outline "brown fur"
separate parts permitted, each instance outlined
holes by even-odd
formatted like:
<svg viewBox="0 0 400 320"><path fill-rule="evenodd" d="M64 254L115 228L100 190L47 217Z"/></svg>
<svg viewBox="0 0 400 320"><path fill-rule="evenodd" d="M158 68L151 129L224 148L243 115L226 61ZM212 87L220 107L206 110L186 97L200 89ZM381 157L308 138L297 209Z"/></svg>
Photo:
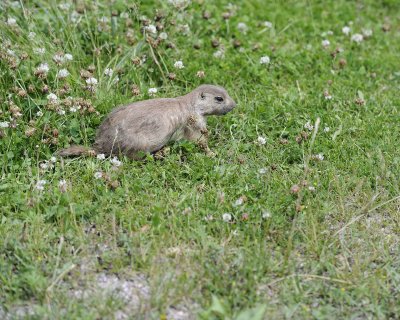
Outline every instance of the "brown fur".
<svg viewBox="0 0 400 320"><path fill-rule="evenodd" d="M59 156L69 156L88 155L94 152L98 154L114 155L123 154L135 160L140 152L154 153L164 147L168 142L185 139L196 142L209 155L213 154L207 144L208 131L206 127L206 115L222 115L232 110L237 105L222 87L211 85L202 85L186 95L175 98L166 98L145 100L116 108L107 116L98 129L93 149L80 146L72 146L59 152Z"/></svg>

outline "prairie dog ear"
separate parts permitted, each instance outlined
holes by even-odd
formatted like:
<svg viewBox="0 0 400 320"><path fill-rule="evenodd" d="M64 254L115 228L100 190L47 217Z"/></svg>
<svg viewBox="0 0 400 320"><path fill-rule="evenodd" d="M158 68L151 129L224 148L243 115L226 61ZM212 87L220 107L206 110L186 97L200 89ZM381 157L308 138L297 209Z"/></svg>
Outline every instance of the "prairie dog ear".
<svg viewBox="0 0 400 320"><path fill-rule="evenodd" d="M204 92L201 92L199 96L200 96L201 100L203 100L207 97L206 96Z"/></svg>

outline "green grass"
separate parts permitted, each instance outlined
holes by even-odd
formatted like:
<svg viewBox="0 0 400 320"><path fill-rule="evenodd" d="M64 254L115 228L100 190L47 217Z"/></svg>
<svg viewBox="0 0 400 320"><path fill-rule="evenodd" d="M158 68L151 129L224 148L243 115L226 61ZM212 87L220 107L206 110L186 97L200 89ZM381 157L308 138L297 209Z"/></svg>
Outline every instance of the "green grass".
<svg viewBox="0 0 400 320"><path fill-rule="evenodd" d="M33 0L22 2L3 1L0 5L0 122L9 122L9 128L0 128L0 316L13 318L114 319L120 309L130 318L178 319L197 318L206 319L395 319L400 313L400 157L399 150L400 26L398 1L239 1L232 7L225 1L194 1L185 8L176 9L165 1L76 1L67 9L60 8L60 1ZM108 159L85 158L57 160L53 167L41 168L58 150L70 144L92 144L96 128L107 113L117 105L149 98L148 88L158 87L157 98L183 95L204 82L224 86L239 106L225 117L209 117L210 147L218 156L209 159L197 146L188 142L172 143L170 155L162 160L132 161L120 158L124 165L115 169ZM122 281L142 277L149 291L138 311L132 309L117 295L102 296L93 288L100 274L117 275ZM157 13L164 13L160 21L169 37L153 49L143 36L141 17L147 16L152 25ZM94 110L71 113L67 97L87 99ZM80 70L91 68L98 84L94 93L88 91ZM372 35L357 45L350 36L370 28ZM35 76L35 69L46 61L50 69L45 80ZM55 53L74 55L60 67L52 60ZM46 96L55 92L61 103L56 107L49 105ZM85 300L73 296L74 291L91 287ZM56 74L63 67L71 73L65 80L57 79ZM245 35L237 29L241 21L249 27ZM36 188L38 180L47 180L43 192ZM304 130L309 136L300 143L295 140ZM185 69L174 69L176 60L183 60ZM95 180L94 173L101 171L109 177ZM262 56L270 56L269 65L259 64ZM103 75L106 68L115 70L111 78ZM233 215L230 223L222 219L224 212ZM341 33L345 25L351 26L351 35ZM61 179L67 182L66 192L58 187ZM212 15L208 21L201 16L205 9ZM223 59L212 56L223 47ZM212 48L211 40L218 39L220 48ZM227 21L221 17L226 11L233 14ZM132 84L140 89L139 95L132 94ZM6 24L9 17L16 18L16 25ZM200 69L206 73L204 79L195 76ZM303 127L308 121L315 127L311 131ZM257 137L265 137L266 145L259 145ZM330 46L324 49L321 41L328 38ZM272 29L260 24L265 21L272 21ZM181 318L173 308L186 310ZM241 42L240 49L233 46L234 38ZM175 81L168 78L170 72L176 73ZM29 39L28 32L36 32L36 37ZM135 57L145 61L135 66ZM249 315L254 307L259 316ZM46 48L42 56L35 49ZM300 192L290 192L295 184ZM242 196L243 205L234 204ZM323 153L323 161L314 157ZM344 50L332 55L337 47ZM186 35L184 24L191 30Z"/></svg>

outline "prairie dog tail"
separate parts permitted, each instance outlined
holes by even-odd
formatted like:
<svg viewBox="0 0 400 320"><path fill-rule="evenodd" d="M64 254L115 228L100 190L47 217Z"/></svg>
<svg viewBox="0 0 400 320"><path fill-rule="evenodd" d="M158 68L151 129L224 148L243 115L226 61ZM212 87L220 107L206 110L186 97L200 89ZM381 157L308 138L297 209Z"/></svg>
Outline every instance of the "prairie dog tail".
<svg viewBox="0 0 400 320"><path fill-rule="evenodd" d="M61 150L57 152L58 155L62 157L85 156L92 156L96 155L96 151L91 148L83 146L75 145L72 146Z"/></svg>

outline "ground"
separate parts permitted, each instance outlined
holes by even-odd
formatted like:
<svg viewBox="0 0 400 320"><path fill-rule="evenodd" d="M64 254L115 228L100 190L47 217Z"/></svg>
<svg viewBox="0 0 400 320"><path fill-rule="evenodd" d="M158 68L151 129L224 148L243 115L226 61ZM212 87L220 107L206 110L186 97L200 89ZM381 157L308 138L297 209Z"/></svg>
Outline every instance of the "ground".
<svg viewBox="0 0 400 320"><path fill-rule="evenodd" d="M99 0L95 1L5 1L0 2L0 201L0 319L332 319L396 319L400 313L400 157L399 150L400 26L398 1L232 1L180 0L158 1ZM209 118L210 146L216 157L209 157L195 144L183 141L169 145L169 153L159 160L150 156L144 161L132 161L126 158L88 157L61 160L55 152L72 144L92 145L97 125L114 106L155 97L172 97L184 94L205 83L223 85L238 105L226 116Z"/></svg>

